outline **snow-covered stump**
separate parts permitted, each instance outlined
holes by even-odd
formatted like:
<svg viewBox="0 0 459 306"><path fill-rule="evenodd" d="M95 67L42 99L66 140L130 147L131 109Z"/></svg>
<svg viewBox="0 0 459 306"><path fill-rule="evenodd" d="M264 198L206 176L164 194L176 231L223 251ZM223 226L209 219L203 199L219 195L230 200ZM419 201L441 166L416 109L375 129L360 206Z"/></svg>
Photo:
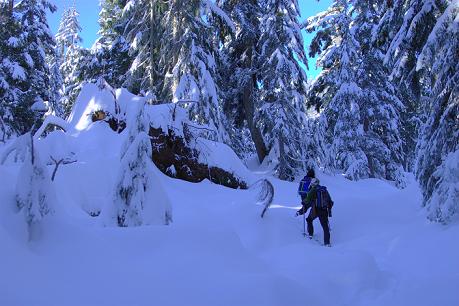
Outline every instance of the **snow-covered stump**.
<svg viewBox="0 0 459 306"><path fill-rule="evenodd" d="M42 163L39 157L38 151L34 149L32 136L28 133L29 139L28 146L30 155L24 161L19 174L16 189L16 204L19 211L23 213L28 227L28 236L30 241L39 239L41 231L41 224L44 217L53 212L52 204L53 200L53 192L50 177L46 165Z"/></svg>

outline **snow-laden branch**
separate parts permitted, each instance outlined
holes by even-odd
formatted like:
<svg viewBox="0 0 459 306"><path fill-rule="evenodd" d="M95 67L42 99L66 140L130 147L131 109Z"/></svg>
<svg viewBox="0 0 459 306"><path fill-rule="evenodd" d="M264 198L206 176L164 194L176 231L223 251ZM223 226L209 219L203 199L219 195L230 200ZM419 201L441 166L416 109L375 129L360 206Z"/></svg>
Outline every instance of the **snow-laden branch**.
<svg viewBox="0 0 459 306"><path fill-rule="evenodd" d="M57 172L58 168L60 164L65 164L63 165L71 164L77 162L77 160L66 158L62 158L58 160L56 159L52 156L50 156L50 158L53 162L55 166L51 177L51 181L54 181L55 176Z"/></svg>
<svg viewBox="0 0 459 306"><path fill-rule="evenodd" d="M68 124L64 119L57 117L53 115L48 115L41 126L34 135L34 138L38 138L41 136L48 126L56 126L60 128L65 131L69 130L68 129Z"/></svg>
<svg viewBox="0 0 459 306"><path fill-rule="evenodd" d="M220 8L212 1L208 0L206 0L205 2L204 0L204 5L211 13L216 15L218 17L231 29L232 33L236 33L236 28L233 22L229 16Z"/></svg>
<svg viewBox="0 0 459 306"><path fill-rule="evenodd" d="M24 161L26 152L27 152L28 141L29 141L28 137L30 137L30 133L29 133L22 135L15 139L13 143L1 154L0 159L0 165L3 165L9 156L12 152L16 151L15 161L16 160L20 159L18 160Z"/></svg>

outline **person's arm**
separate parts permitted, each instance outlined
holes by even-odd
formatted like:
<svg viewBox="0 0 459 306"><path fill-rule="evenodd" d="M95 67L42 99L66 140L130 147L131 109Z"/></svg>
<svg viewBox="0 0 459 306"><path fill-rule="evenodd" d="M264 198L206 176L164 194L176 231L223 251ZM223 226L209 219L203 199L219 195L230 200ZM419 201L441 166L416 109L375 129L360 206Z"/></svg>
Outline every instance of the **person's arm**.
<svg viewBox="0 0 459 306"><path fill-rule="evenodd" d="M308 192L306 197L302 200L302 207L298 212L297 210L297 215L303 215L311 206L313 202L314 199L315 201L316 193L316 189L315 187L311 187L313 188Z"/></svg>
<svg viewBox="0 0 459 306"><path fill-rule="evenodd" d="M306 213L310 206L306 203L307 202L302 201L302 208L299 210L298 210L296 214L298 215L302 215Z"/></svg>

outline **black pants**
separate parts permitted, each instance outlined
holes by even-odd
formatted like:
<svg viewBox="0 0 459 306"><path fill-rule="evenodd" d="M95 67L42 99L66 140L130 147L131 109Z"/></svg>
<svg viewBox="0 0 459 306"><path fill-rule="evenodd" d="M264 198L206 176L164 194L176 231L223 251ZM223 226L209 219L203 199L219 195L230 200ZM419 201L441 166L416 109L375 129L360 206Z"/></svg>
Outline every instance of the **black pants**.
<svg viewBox="0 0 459 306"><path fill-rule="evenodd" d="M318 217L324 233L324 244L326 245L330 244L330 234L328 218L328 214L327 210L317 209L318 208L313 208L306 219L307 221L308 233L311 237L312 236L314 231L313 224L313 220L317 218Z"/></svg>

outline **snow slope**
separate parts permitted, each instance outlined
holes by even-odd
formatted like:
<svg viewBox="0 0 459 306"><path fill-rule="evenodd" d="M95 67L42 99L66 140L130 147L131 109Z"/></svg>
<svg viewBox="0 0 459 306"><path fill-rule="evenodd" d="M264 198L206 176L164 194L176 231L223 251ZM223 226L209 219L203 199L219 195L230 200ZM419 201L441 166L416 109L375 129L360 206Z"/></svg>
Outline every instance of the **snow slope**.
<svg viewBox="0 0 459 306"><path fill-rule="evenodd" d="M153 226L134 228L104 228L96 218L91 217L83 210L89 206L103 206L109 197L111 179L116 168L108 161L94 160L64 166L57 175L58 202L66 212L47 219L41 242L26 242L25 226L21 216L15 213L12 207L17 166L0 166L1 189L0 232L0 272L0 305L308 305L459 305L457 286L459 282L459 249L456 243L459 230L457 225L446 227L428 223L419 207L419 192L414 184L401 191L384 182L373 180L350 182L338 177L321 176L322 182L328 185L336 203L331 223L333 248L327 248L302 236L302 219L293 217L298 201L295 184L272 179L276 192L274 203L264 220L258 217L262 207L255 205L254 191L228 189L206 181L196 184L160 177L174 206L174 223L169 226ZM321 228L316 221L317 239L322 240Z"/></svg>
<svg viewBox="0 0 459 306"><path fill-rule="evenodd" d="M147 226L131 228L104 227L103 211L112 204L114 185L120 162L120 150L127 133L115 134L106 123L86 121L91 110L103 108L113 94L107 92L105 100L83 92L87 105L74 110L67 132L55 131L35 143L42 157L68 158L76 161L59 167L54 183L56 192L55 215L44 219L40 239L28 242L24 217L15 210L14 192L20 165L9 159L0 169L0 305L242 305L459 305L459 249L457 242L459 227L457 223L445 226L428 222L422 209L420 192L413 178L406 189L400 190L381 180L348 181L339 176L318 175L322 183L328 187L335 202L331 227L332 249L321 246L322 230L316 220L316 239L310 240L303 237L303 218L293 216L298 207L297 184L270 178L275 188L274 202L264 219L260 218L262 207L256 204L257 190L233 190L205 181L196 184L173 179L160 174L159 179L172 204L174 222L168 226ZM207 150L200 159L233 170L254 181L270 174L266 169L247 170L228 147L201 140ZM129 101L131 107L136 98L121 90L114 93L122 111L128 107L122 101Z"/></svg>

